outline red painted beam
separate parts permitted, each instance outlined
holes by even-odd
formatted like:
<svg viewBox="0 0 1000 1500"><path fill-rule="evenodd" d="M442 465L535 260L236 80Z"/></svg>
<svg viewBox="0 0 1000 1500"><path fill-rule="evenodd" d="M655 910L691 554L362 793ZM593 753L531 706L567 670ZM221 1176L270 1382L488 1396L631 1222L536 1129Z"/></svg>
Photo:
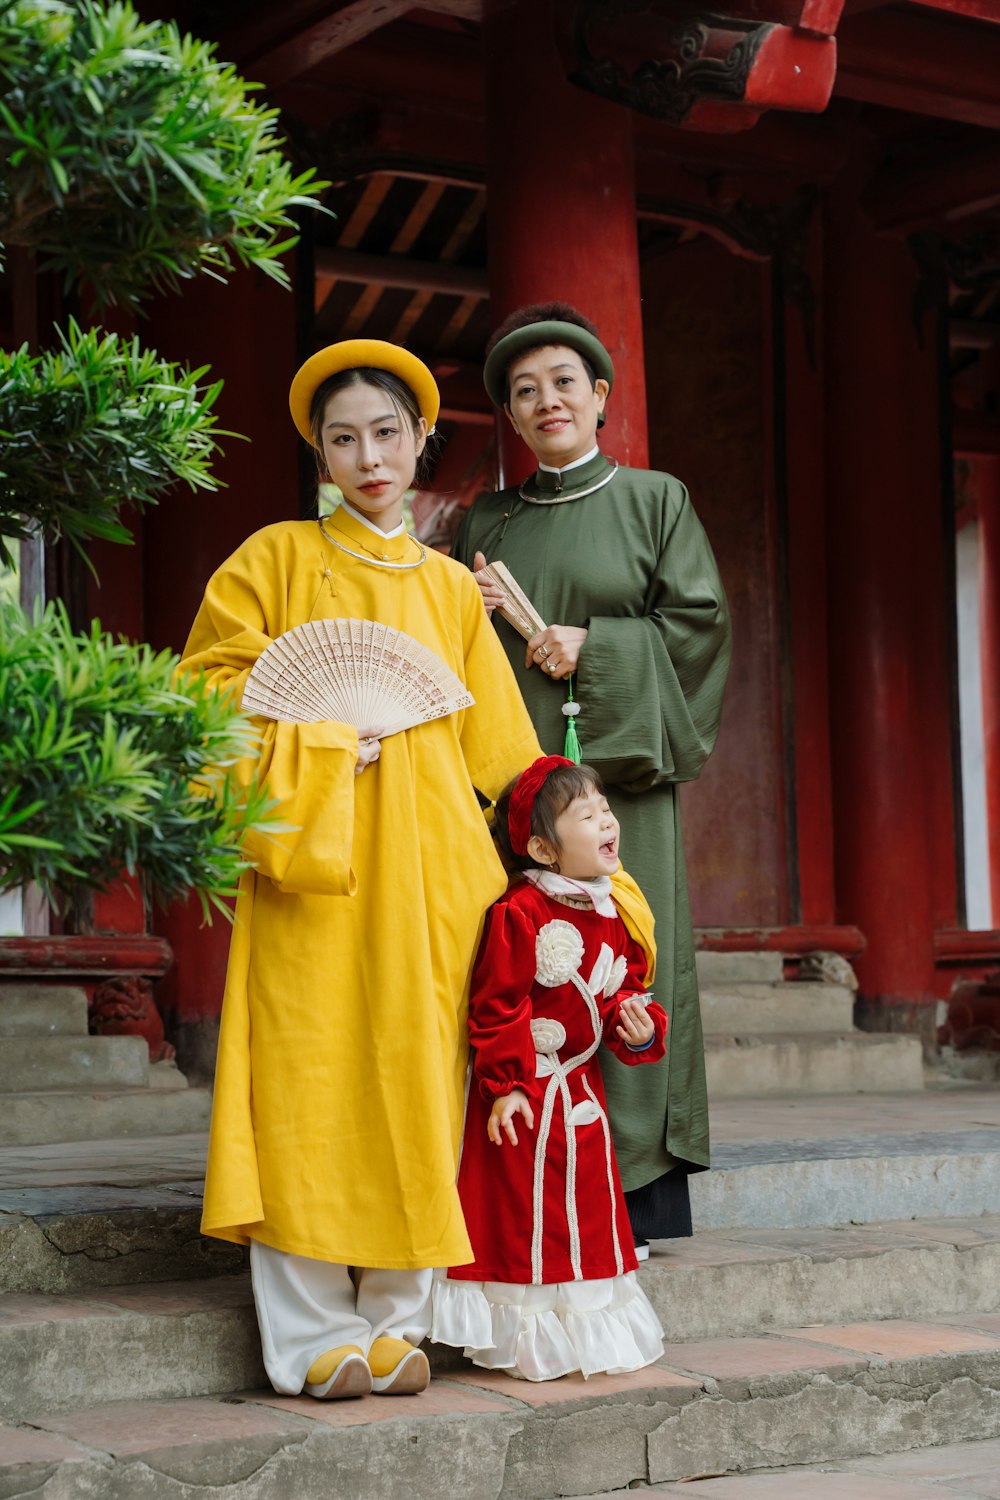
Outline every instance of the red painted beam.
<svg viewBox="0 0 1000 1500"><path fill-rule="evenodd" d="M486 298L489 292L487 271L472 267L464 267L453 263L416 261L403 256L377 255L330 248L318 248L315 253L315 267L318 275L361 284Z"/></svg>
<svg viewBox="0 0 1000 1500"><path fill-rule="evenodd" d="M718 6L719 12L727 17L777 23L820 35L833 36L844 9L844 0L723 0Z"/></svg>
<svg viewBox="0 0 1000 1500"><path fill-rule="evenodd" d="M890 10L850 17L841 24L837 35L839 55L835 91L836 95L906 111L1000 129L1000 34L928 15Z"/></svg>
<svg viewBox="0 0 1000 1500"><path fill-rule="evenodd" d="M818 924L756 929L696 929L695 936L696 946L700 951L725 952L779 951L791 957L814 951L832 951L849 958L857 957L865 950L866 941L862 932L855 926L823 925Z"/></svg>
<svg viewBox="0 0 1000 1500"><path fill-rule="evenodd" d="M901 173L883 172L878 174L863 196L864 206L878 230L904 234L928 224L955 221L1000 205L1000 145L963 158L959 157L933 167Z"/></svg>
<svg viewBox="0 0 1000 1500"><path fill-rule="evenodd" d="M911 0L911 3L920 5L926 8L964 17L1000 24L1000 4L995 0Z"/></svg>
<svg viewBox="0 0 1000 1500"><path fill-rule="evenodd" d="M62 978L102 976L118 973L153 975L165 974L174 959L171 946L165 939L157 936L131 935L127 936L61 936L0 938L0 976L39 976L47 971L58 975Z"/></svg>
<svg viewBox="0 0 1000 1500"><path fill-rule="evenodd" d="M1000 960L1000 930L971 931L955 928L938 930L934 935L934 952L936 963L947 964L988 963Z"/></svg>

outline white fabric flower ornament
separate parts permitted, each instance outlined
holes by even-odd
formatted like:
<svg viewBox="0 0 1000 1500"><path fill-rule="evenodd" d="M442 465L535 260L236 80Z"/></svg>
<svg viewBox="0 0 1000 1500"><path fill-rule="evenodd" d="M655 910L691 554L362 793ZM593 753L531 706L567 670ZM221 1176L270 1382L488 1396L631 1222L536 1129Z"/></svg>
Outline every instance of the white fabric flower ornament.
<svg viewBox="0 0 1000 1500"><path fill-rule="evenodd" d="M613 957L613 952L609 944L603 943L589 980L588 987L595 998L601 994L608 999L617 993L626 977L627 969L627 961L624 956Z"/></svg>
<svg viewBox="0 0 1000 1500"><path fill-rule="evenodd" d="M539 1017L530 1021L530 1029L536 1052L543 1054L557 1052L566 1043L566 1031L562 1024L551 1018Z"/></svg>
<svg viewBox="0 0 1000 1500"><path fill-rule="evenodd" d="M615 960L603 989L603 993L606 998L614 996L621 987L626 977L628 965L626 958L620 954Z"/></svg>
<svg viewBox="0 0 1000 1500"><path fill-rule="evenodd" d="M584 955L584 945L582 937L577 928L567 921L554 920L545 924L537 934L535 947L536 957L536 981L546 987L555 987L567 983L578 971Z"/></svg>

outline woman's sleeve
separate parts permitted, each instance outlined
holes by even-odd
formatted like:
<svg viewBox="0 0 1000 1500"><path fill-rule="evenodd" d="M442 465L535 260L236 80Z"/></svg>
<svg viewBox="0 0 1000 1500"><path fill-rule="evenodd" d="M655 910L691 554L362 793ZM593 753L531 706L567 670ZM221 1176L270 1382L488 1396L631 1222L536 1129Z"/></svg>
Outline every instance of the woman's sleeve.
<svg viewBox="0 0 1000 1500"><path fill-rule="evenodd" d="M715 744L731 650L729 611L710 544L695 514L685 487L670 476L664 476L669 504L667 533L648 585L643 614L639 617L591 616L577 674L578 695L584 710L581 732L585 737L585 757L608 782L638 793L662 782L684 782L697 777Z"/></svg>
<svg viewBox="0 0 1000 1500"><path fill-rule="evenodd" d="M530 1030L531 1008L530 991L535 969L534 928L526 917L506 902L491 909L474 969L469 1004L469 1034L474 1051L473 1074L482 1097L488 1102L517 1088L528 1090L535 1079L535 1049Z"/></svg>
<svg viewBox="0 0 1000 1500"><path fill-rule="evenodd" d="M461 747L472 784L487 797L493 800L510 780L543 753L508 660L496 632L482 605L481 594L470 573L460 581L466 685L475 699L475 706L466 712L461 734Z"/></svg>
<svg viewBox="0 0 1000 1500"><path fill-rule="evenodd" d="M259 871L285 892L348 895L356 889L351 864L358 737L353 726L331 721L297 724L255 718L260 737L258 753L230 767L230 777L243 788L258 780L276 804L272 815L283 831L254 830L244 839L244 853ZM211 579L184 652L181 672L202 672L207 682L239 704L247 678L258 657L285 628L283 603L285 595L281 557L252 537Z"/></svg>

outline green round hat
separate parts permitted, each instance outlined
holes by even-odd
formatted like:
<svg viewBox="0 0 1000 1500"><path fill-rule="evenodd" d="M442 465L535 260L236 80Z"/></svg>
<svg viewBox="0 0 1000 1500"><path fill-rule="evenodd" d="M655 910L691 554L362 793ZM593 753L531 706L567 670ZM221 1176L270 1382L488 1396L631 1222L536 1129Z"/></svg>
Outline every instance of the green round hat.
<svg viewBox="0 0 1000 1500"><path fill-rule="evenodd" d="M572 348L588 361L598 378L606 380L610 391L614 382L614 367L609 353L597 337L578 325L558 320L549 320L529 324L508 334L495 345L486 359L483 376L489 397L495 406L502 407L507 403L507 372L514 359L524 352L541 347L564 346Z"/></svg>

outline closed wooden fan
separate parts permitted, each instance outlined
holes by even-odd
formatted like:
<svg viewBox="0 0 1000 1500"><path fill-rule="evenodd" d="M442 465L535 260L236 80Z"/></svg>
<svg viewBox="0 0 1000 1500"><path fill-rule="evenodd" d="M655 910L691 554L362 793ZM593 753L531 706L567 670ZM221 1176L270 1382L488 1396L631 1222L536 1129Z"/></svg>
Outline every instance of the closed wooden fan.
<svg viewBox="0 0 1000 1500"><path fill-rule="evenodd" d="M475 705L474 699L457 676L435 653L403 632L371 620L340 618L309 621L280 635L258 659L248 677L241 703L242 710L275 720L290 722L313 722L330 719L354 725L360 732L381 738Z"/></svg>

